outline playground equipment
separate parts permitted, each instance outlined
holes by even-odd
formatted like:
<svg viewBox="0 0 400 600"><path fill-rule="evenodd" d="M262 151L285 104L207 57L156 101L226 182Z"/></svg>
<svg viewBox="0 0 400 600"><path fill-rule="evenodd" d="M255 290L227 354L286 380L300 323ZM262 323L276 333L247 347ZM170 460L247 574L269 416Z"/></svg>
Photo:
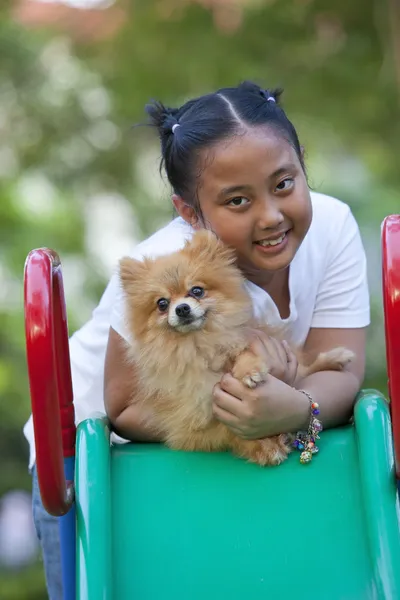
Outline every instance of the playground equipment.
<svg viewBox="0 0 400 600"><path fill-rule="evenodd" d="M400 516L397 483L400 478L400 215L385 218L382 229L383 289L390 406L378 391L365 390L358 396L352 425L324 432L321 455L308 466L301 465L296 454L278 468L259 468L227 454L204 454L172 451L159 444L130 444L110 447L108 420L99 414L81 423L75 432L65 304L60 261L55 253L44 248L30 252L25 265L25 318L28 364L37 454L37 470L43 503L49 513L60 517L64 591L64 600L161 600L218 600L226 595L231 600L284 600L315 595L326 600L400 600Z"/></svg>

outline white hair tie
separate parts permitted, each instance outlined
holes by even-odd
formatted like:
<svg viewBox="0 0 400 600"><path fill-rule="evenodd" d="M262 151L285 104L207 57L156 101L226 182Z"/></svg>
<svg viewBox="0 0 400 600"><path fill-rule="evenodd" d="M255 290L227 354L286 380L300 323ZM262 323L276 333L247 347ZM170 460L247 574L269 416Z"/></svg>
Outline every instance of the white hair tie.
<svg viewBox="0 0 400 600"><path fill-rule="evenodd" d="M179 123L175 123L172 127L172 133L174 134L177 127L181 126L180 125Z"/></svg>

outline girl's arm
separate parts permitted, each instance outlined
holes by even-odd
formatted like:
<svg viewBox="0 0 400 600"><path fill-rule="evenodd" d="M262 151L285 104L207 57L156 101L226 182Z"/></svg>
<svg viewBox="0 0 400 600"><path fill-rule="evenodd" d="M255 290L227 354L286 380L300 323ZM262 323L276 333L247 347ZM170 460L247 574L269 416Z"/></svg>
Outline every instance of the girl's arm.
<svg viewBox="0 0 400 600"><path fill-rule="evenodd" d="M355 353L355 360L342 372L326 371L313 374L296 383L293 387L269 374L265 383L251 390L229 374L224 375L220 383L214 387L214 415L241 437L249 439L257 439L286 432L294 432L308 428L310 412L309 399L298 390L302 389L310 393L313 398L320 406L320 419L325 429L348 422L351 415L355 398L362 384L365 361L365 328L358 329L311 329L304 349L312 354L326 351L338 346L344 346ZM266 354L265 358L268 363L270 355Z"/></svg>
<svg viewBox="0 0 400 600"><path fill-rule="evenodd" d="M331 329L315 328L310 330L304 349L306 353L315 356L332 348L342 346L353 351L356 356L343 372L325 371L313 374L296 383L296 388L306 390L320 405L320 420L326 428L342 424L350 418L353 408L355 398L361 387L364 378L365 364L366 328L352 329Z"/></svg>
<svg viewBox="0 0 400 600"><path fill-rule="evenodd" d="M104 397L106 412L113 426L114 431L123 438L134 441L155 442L160 440L159 434L152 430L148 422L148 416L143 406L135 403L135 393L136 387L135 366L132 362L128 362L126 356L126 341L110 327L109 337L105 361L104 386Z"/></svg>

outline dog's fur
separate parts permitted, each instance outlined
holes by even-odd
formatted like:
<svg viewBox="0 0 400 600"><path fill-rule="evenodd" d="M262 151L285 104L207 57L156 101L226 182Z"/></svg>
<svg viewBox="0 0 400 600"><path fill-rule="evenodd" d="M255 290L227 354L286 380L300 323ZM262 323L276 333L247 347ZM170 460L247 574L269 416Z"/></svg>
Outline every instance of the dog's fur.
<svg viewBox="0 0 400 600"><path fill-rule="evenodd" d="M248 331L252 324L252 307L250 298L244 288L244 279L235 264L235 253L225 246L210 232L200 231L180 251L155 259L135 260L127 257L120 261L120 278L126 298L126 322L135 344L127 349L128 358L134 362L138 377L138 388L133 402L144 402L151 411L151 426L159 431L169 447L193 451L205 451L232 450L235 454L261 465L279 464L286 458L290 450L286 435L281 435L259 440L244 440L235 435L225 426L212 417L212 391L214 386L228 370L248 387L254 387L268 375L268 366L248 349ZM352 353L344 348L338 348L318 356L312 364L299 366L303 376L321 370L341 370L352 357ZM188 304L193 319L190 324L179 320L175 308L183 304ZM189 295L192 287L202 287L206 292L201 299ZM161 298L167 299L170 305L165 312L161 312L156 302Z"/></svg>

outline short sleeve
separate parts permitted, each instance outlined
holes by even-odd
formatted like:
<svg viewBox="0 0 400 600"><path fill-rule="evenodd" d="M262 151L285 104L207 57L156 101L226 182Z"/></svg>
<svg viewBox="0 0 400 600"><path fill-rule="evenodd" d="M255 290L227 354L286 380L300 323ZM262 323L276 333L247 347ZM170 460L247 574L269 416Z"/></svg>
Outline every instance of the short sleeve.
<svg viewBox="0 0 400 600"><path fill-rule="evenodd" d="M347 214L328 247L327 258L324 275L318 289L311 327L318 328L359 328L366 327L370 322L370 310L366 256L357 223L349 208Z"/></svg>
<svg viewBox="0 0 400 600"><path fill-rule="evenodd" d="M116 279L116 287L117 291L111 313L110 320L110 326L124 339L131 344L133 342L130 338L125 320L125 297L119 277L119 273L118 272L113 275Z"/></svg>

